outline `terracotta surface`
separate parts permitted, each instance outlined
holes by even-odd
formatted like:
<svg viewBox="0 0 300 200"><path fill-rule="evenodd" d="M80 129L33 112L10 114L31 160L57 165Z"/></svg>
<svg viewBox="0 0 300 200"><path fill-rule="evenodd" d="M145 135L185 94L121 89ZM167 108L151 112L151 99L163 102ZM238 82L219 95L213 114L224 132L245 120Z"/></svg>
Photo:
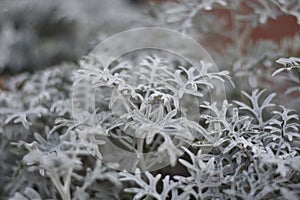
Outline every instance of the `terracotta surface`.
<svg viewBox="0 0 300 200"><path fill-rule="evenodd" d="M285 37L291 37L297 34L300 34L299 29L300 31L300 27L297 23L297 21L295 17L291 16L281 16L276 19L277 20L270 19L266 25L263 25L254 29L251 34L250 37L255 40L262 39L271 39L277 41Z"/></svg>

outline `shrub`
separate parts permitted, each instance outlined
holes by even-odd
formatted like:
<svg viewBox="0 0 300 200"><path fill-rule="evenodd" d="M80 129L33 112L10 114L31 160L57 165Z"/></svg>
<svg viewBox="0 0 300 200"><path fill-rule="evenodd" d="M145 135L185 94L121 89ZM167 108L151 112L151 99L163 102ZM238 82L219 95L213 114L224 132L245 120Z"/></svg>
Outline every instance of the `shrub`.
<svg viewBox="0 0 300 200"><path fill-rule="evenodd" d="M299 95L299 35L275 42L271 40L251 40L251 33L256 27L265 26L269 19L275 19L282 15L295 17L300 25L300 3L296 0L249 1L213 0L206 1L196 0L181 0L174 2L153 3L148 9L157 24L172 27L201 39L219 35L222 41L221 46L206 44L207 48L220 68L220 72L210 71L210 63L201 59L199 68L169 53L147 50L139 54L123 56L110 65L105 67L93 54L82 58L78 65L67 62L45 69L3 76L0 93L0 151L1 167L0 192L1 198L20 199L205 199L300 199L300 143L298 107ZM216 89L216 79L226 85L227 97L218 102L210 101L208 88ZM219 10L232 14L220 20ZM124 150L123 154L112 148L111 142ZM91 108L94 96L97 109ZM85 95L91 90L95 92L95 96ZM74 110L79 109L80 115L73 116ZM191 116L190 110L197 114ZM130 151L135 156L129 157ZM163 168L152 166L161 166L166 163Z"/></svg>

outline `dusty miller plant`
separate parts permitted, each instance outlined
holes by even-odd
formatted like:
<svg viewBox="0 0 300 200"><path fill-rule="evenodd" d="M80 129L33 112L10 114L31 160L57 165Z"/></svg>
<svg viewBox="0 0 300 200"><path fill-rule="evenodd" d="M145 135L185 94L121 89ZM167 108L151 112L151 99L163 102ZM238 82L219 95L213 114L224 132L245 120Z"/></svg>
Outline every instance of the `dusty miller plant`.
<svg viewBox="0 0 300 200"><path fill-rule="evenodd" d="M122 59L106 68L93 55L83 58L79 64L64 63L47 69L28 73L21 73L10 77L5 76L0 92L0 157L1 161L0 198L16 199L152 199L300 199L300 158L299 109L296 105L299 101L299 35L276 43L264 40L254 43L246 38L253 28L267 23L269 18L275 19L282 15L290 15L296 17L298 25L300 16L300 1L273 0L269 1L215 0L204 1L198 0L181 0L176 2L162 3L160 11L154 10L150 12L158 18L162 17L168 23L176 24L175 28L201 38L210 35L224 37L231 41L223 48L213 46L209 49L221 70L217 73L209 71L209 64L201 60L201 69L163 54L152 52ZM97 109L93 112L89 111L74 119L72 115L72 100L80 104L87 85L97 90ZM210 102L207 88L218 87L211 82L215 79L233 83L234 87L228 84L228 97L220 102ZM108 139L137 155L133 160L120 161L124 155L114 155L107 143ZM233 28L227 29L224 21L218 19L214 12L206 12L223 7L232 14ZM190 116L188 111L179 109L179 105L185 104L194 106L193 98L197 100L196 106L191 108L198 115ZM163 169L149 171L151 165L163 161L172 163ZM153 152L146 158L140 155L142 151ZM286 85L285 95L279 89L280 84ZM247 6L251 11L243 12L243 6ZM78 87L77 93L73 94L74 84ZM292 110L283 99L288 99ZM265 88L261 81L268 82ZM116 162L109 162L112 156ZM125 168L130 170L118 170Z"/></svg>

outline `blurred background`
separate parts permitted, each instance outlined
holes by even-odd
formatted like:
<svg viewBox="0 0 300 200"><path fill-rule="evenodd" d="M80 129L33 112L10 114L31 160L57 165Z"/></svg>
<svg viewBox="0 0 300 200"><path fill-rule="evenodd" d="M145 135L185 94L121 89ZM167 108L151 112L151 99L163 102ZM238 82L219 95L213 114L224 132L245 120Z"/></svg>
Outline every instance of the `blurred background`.
<svg viewBox="0 0 300 200"><path fill-rule="evenodd" d="M75 0L67 0L63 1L57 0L46 1L34 0L25 0L21 1L15 0L5 0L0 2L0 73L15 73L23 71L30 71L58 64L64 61L77 61L82 56L88 53L98 42L115 33L135 27L151 25L151 21L149 17L144 16L143 9L143 2L135 0L89 0L85 1Z"/></svg>
<svg viewBox="0 0 300 200"><path fill-rule="evenodd" d="M150 26L167 26L164 17L159 14L158 4L163 4L167 0L158 0L154 1L144 0L88 0L84 1L76 0L66 0L62 1L58 0L45 1L33 0L1 0L0 5L0 70L1 74L14 73L39 69L58 64L64 61L78 61L82 56L87 54L96 44L113 34L135 27ZM296 18L289 15L290 16L280 16L275 19L270 19L261 26L255 26L247 36L251 40L255 41L269 39L279 42L283 37L292 37L299 33L299 25L297 25ZM223 46L231 42L229 37L222 32L215 31L213 34L204 34L208 30L200 30L195 37L207 48L215 47L214 51L225 47ZM221 7L208 11L203 12L194 18L205 24L205 20L197 19L203 14L208 15L213 14L211 20L218 20L220 23L213 21L208 22L212 25L215 24L223 24L222 28L229 29L233 29L233 23L231 13L227 8Z"/></svg>

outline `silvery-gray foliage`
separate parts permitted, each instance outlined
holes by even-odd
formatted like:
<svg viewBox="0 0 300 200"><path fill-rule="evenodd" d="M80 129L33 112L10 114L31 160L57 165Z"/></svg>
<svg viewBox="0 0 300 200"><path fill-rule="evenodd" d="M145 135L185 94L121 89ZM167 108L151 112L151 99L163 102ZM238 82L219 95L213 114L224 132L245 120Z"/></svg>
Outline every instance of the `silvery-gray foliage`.
<svg viewBox="0 0 300 200"><path fill-rule="evenodd" d="M279 91L280 85L287 85L286 95L296 95L289 98L297 101L299 89L299 35L289 39L284 39L277 44L264 40L254 43L244 40L249 30L281 15L291 15L296 17L299 24L299 1L273 0L269 1L215 0L204 1L182 0L165 5L168 22L180 24L177 28L181 30L192 29L201 36L222 32L224 37L228 37L232 41L224 49L226 55L213 48L209 50L222 70L218 73L209 72L209 63L202 61L202 69L182 63L163 54L155 56L146 53L117 62L105 69L93 55L83 58L79 67L74 64L66 63L39 71L18 74L11 77L2 77L5 83L0 82L0 198L24 200L29 199L172 199L283 199L296 200L300 198L300 141L298 107L288 101L283 101L283 92ZM124 163L133 168L133 172L115 170L125 168L119 164L103 161L108 157L120 158L125 155L114 155L107 143L107 138L115 140L126 149L137 153L156 150L149 158L138 157ZM209 102L207 88L214 88L213 79L233 81L236 88L229 90L227 98L220 102ZM80 105L87 109L74 119L72 117L72 99L83 104L81 95L91 88L99 89L97 93L96 110L91 109L90 104ZM235 24L231 30L223 29L227 23L221 20L215 21L214 13L204 12L220 7L230 10ZM170 166L153 172L147 171L151 164L162 160L173 161ZM8 24L0 33L6 35L0 42L0 50L7 50L5 41L11 28ZM242 4L246 4L256 12L239 13ZM190 115L190 111L179 109L183 105L191 105L194 115ZM4 51L0 58L0 64L10 61ZM22 63L23 55L14 54L17 59L10 62ZM71 96L74 82L78 84L78 90ZM180 142L171 139L174 134ZM135 136L142 136L141 140L135 140ZM120 30L109 27L109 31ZM192 98L198 99L196 105ZM286 105L296 108L290 110ZM91 96L85 96L89 102ZM98 34L102 37L105 31ZM261 84L262 80L269 84ZM107 16L111 14L107 9ZM279 68L276 64L283 65Z"/></svg>
<svg viewBox="0 0 300 200"><path fill-rule="evenodd" d="M27 188L24 190L24 194L18 193L20 192L15 193L14 197L11 199L27 200L33 199L40 200L43 198L33 189L31 188Z"/></svg>
<svg viewBox="0 0 300 200"><path fill-rule="evenodd" d="M156 199L162 200L168 198L169 194L177 184L174 181L170 180L170 176L166 176L162 179L163 187L161 192L157 191L157 185L161 178L161 174L158 174L158 175L154 177L150 172L145 172L145 176L149 179L145 181L141 176L141 171L137 168L134 175L130 173L124 172L120 172L120 176L121 176L120 180L123 181L133 181L141 188L126 188L125 191L126 192L135 194L134 199L142 199L146 197L152 197Z"/></svg>
<svg viewBox="0 0 300 200"><path fill-rule="evenodd" d="M295 0L287 1L278 0L274 0L266 1L268 0L256 1L230 0L181 0L173 2L169 2L165 9L166 10L167 20L168 23L178 23L181 30L191 29L191 28L200 26L203 31L205 32L213 28L212 24L205 23L203 24L198 23L197 19L198 15L201 15L201 11L209 11L216 8L235 9L234 17L238 20L235 23L240 23L241 21L245 21L252 25L257 26L260 24L265 24L269 18L274 19L282 15L290 15L296 17L298 25L300 22L300 5L299 1ZM243 12L240 8L245 8L246 6L249 10ZM220 19L219 23L222 22Z"/></svg>
<svg viewBox="0 0 300 200"><path fill-rule="evenodd" d="M284 66L280 68L275 71L272 75L273 76L274 76L280 73L281 72L286 70L289 71L295 68L298 68L299 70L300 62L300 58L292 57L288 58L281 58L276 61L278 63L283 65Z"/></svg>
<svg viewBox="0 0 300 200"><path fill-rule="evenodd" d="M236 106L225 101L221 110L216 112L215 105L206 103L205 107L215 111L213 116L202 116L210 122L219 123L221 126L215 126L214 131L221 133L221 138L212 144L214 148L211 152L202 154L201 145L197 145L198 148L191 150L184 148L190 159L179 159L179 161L188 171L190 175L188 176L177 175L173 177L173 182L163 182L163 185L167 188L173 185L168 194L169 199L273 199L281 196L284 199L298 199L299 195L299 138L300 136L298 126L300 125L293 120L298 120L298 115L291 113L292 111L281 106L278 111L268 114L272 118L264 121L257 115L267 112L264 108L271 105L272 94L266 97L263 104L259 106L258 101L263 91L255 91L250 95L243 93L251 100L252 108L245 104L238 101ZM133 175L126 172L122 172L123 180L132 180L137 183L138 188L127 190L136 194L135 199L141 199L141 196L154 196L158 194L153 186L143 183L140 174ZM153 177L153 181L158 182L161 176ZM249 113L242 113L245 108ZM254 109L260 110L253 114ZM149 185L152 189L148 189Z"/></svg>
<svg viewBox="0 0 300 200"><path fill-rule="evenodd" d="M0 59L0 72L13 73L24 71L31 71L59 64L65 61L76 61L89 50L94 47L96 43L105 39L110 35L139 25L143 21L147 25L153 25L153 19L144 17L140 10L132 8L126 1L112 0L108 1L104 0L90 0L83 2L79 0L66 0L64 1L54 0L42 2L38 0L25 0L21 2L17 0L4 0L0 2L0 48L1 52Z"/></svg>
<svg viewBox="0 0 300 200"><path fill-rule="evenodd" d="M82 95L86 90L85 86L82 90L82 85L87 82L90 84L91 90L100 89L101 95L105 96L97 110L95 115L107 116L108 117L99 124L108 137L123 144L132 151L137 153L145 150L151 152L144 157L136 158L136 164L132 166L134 170L138 166L143 170L150 170L153 164L156 164L157 160L168 161L175 165L174 161L182 152L181 145L186 145L193 141L193 137L209 137L204 129L197 124L197 118L193 119L189 114L189 109L185 109L187 104L193 105L193 97L200 101L203 96L208 96L207 86L211 88L215 87L211 81L215 79L220 80L230 79L227 71L216 72L210 72L209 68L210 64L201 60L201 69L191 66L177 66L172 64L167 61L155 56L141 57L139 63L136 65L121 63L115 66L104 68L95 57L91 56L83 61L79 70L75 86L78 87L73 97L74 104L82 106ZM111 156L118 157L122 160L123 155L116 155L112 154ZM93 115L94 111L90 112L85 115ZM80 113L88 112L87 108ZM109 150L105 153L109 154Z"/></svg>
<svg viewBox="0 0 300 200"><path fill-rule="evenodd" d="M281 58L275 61L278 63L282 65L282 66L273 72L272 76L279 76L283 74L283 72L287 72L287 75L284 79L291 83L291 84L286 90L284 94L287 95L296 95L296 99L295 97L293 101L295 104L298 104L300 99L299 96L300 87L299 86L299 78L298 73L299 75L300 62L300 58L296 57L292 57L288 58Z"/></svg>

